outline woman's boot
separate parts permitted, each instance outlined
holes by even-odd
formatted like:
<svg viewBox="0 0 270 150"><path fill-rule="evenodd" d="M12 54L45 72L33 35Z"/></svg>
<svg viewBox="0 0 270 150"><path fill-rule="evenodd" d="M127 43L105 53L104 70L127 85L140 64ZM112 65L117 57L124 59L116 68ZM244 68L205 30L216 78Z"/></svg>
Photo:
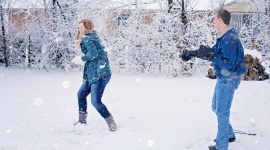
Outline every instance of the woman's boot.
<svg viewBox="0 0 270 150"><path fill-rule="evenodd" d="M111 114L109 117L105 118L105 120L107 123L109 127L110 132L111 131L116 131L117 129L116 123L115 122Z"/></svg>
<svg viewBox="0 0 270 150"><path fill-rule="evenodd" d="M87 122L86 123L87 116L87 112L79 112L79 118L78 122L77 122L73 125L77 125L77 123L86 124Z"/></svg>

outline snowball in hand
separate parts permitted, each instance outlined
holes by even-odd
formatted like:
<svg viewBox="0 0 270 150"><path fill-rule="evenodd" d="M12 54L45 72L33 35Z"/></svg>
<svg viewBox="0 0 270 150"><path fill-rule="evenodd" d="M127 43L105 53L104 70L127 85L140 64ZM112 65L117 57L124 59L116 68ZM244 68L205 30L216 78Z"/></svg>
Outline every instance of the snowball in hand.
<svg viewBox="0 0 270 150"><path fill-rule="evenodd" d="M85 63L86 62L81 59L81 56L75 56L72 60L72 62L78 65L80 65L84 66Z"/></svg>

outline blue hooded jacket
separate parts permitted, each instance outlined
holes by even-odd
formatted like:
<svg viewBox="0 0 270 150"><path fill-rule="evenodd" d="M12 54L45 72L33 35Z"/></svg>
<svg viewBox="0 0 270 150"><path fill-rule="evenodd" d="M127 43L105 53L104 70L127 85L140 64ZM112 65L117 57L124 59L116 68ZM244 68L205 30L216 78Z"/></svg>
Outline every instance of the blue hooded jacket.
<svg viewBox="0 0 270 150"><path fill-rule="evenodd" d="M99 80L100 78L105 77L111 75L111 72L109 62L106 51L104 51L104 47L101 43L101 41L98 36L95 32L92 32L84 35L81 45L81 48L82 52L86 55L82 56L82 60L86 62L84 67L83 78L86 82L87 80L89 84L93 83Z"/></svg>
<svg viewBox="0 0 270 150"><path fill-rule="evenodd" d="M215 55L213 59L215 73L216 73L217 77L222 78L224 78L236 75L240 75L244 73L246 69L244 58L244 50L241 42L236 31L232 28L228 28L228 30L222 34L218 35L216 43L212 48L212 49L215 53Z"/></svg>

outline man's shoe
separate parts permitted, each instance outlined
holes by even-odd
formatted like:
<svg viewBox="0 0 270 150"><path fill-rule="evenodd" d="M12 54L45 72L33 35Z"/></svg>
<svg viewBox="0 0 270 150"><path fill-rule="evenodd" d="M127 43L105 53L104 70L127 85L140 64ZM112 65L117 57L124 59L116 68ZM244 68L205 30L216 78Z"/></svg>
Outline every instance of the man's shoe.
<svg viewBox="0 0 270 150"><path fill-rule="evenodd" d="M235 142L236 138L234 137L230 137L229 140L229 142ZM214 142L216 142L216 139L214 139Z"/></svg>
<svg viewBox="0 0 270 150"><path fill-rule="evenodd" d="M208 146L209 150L215 150L219 150L215 148L217 147L213 146L209 146L209 148Z"/></svg>

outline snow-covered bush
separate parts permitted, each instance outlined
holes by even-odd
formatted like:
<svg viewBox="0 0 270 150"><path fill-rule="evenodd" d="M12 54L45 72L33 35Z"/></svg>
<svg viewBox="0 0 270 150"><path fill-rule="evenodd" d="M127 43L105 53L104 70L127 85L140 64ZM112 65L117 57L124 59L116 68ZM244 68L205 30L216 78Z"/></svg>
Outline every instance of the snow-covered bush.
<svg viewBox="0 0 270 150"><path fill-rule="evenodd" d="M126 3L121 3L113 1L97 1L91 0L71 1L67 0L59 1L56 0L52 1L44 1L44 3L39 3L43 7L32 6L27 9L20 9L16 14L27 14L19 20L25 24L17 27L15 22L9 22L9 38L11 42L8 43L12 54L9 58L12 67L28 67L47 70L60 68L68 71L81 69L81 66L76 65L71 62L72 58L80 53L74 43L78 24L81 19L86 18L93 20L96 29L108 52L112 71L118 73L175 76L187 74L191 75L194 74L206 73L210 62L194 59L189 62L183 62L179 56L185 50L196 50L201 44L212 46L215 42L215 30L211 21L213 16L213 11L207 11L198 13L191 10L185 10L186 22L184 25L181 19L181 10L177 7L168 14L168 8L163 6L158 9L147 9L143 3L130 1ZM264 55L269 55L269 25L269 16L261 14L264 19L253 23L253 28L245 24L240 31L241 39L245 47L250 47L250 38L254 36L251 32L255 27L264 30L259 32L256 38L256 45L258 50L261 50ZM153 3L160 3L153 0Z"/></svg>

